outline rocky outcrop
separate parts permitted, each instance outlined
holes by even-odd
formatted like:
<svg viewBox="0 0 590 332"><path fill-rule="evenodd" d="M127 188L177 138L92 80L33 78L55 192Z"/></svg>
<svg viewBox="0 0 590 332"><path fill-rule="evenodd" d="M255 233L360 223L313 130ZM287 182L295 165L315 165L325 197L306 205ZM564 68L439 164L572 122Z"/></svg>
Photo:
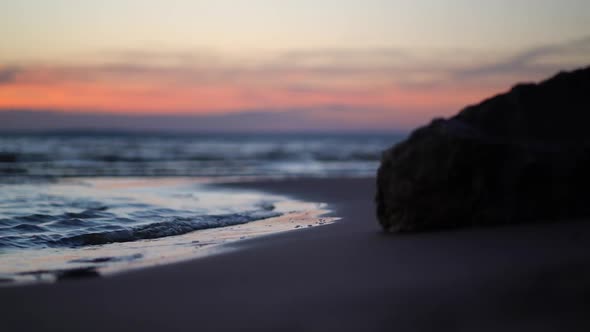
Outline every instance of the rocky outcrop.
<svg viewBox="0 0 590 332"><path fill-rule="evenodd" d="M377 176L377 216L384 229L392 231L418 231L471 226L511 224L581 218L590 216L590 67L567 73L563 73L538 84L519 84L506 93L487 100L478 105L466 108L450 119L437 119L428 125L413 132L406 140L384 152Z"/></svg>

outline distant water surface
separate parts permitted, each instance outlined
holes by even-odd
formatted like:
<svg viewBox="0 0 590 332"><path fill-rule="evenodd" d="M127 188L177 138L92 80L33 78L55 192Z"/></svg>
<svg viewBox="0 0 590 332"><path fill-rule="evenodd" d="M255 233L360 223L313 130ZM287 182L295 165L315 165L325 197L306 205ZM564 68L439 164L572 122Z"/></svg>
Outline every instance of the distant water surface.
<svg viewBox="0 0 590 332"><path fill-rule="evenodd" d="M400 135L378 135L372 134L342 135L296 134L286 135L176 135L120 134L110 135L73 134L33 135L0 135L0 175L54 176L59 177L72 176L257 176L361 176L372 175L377 167L381 152L393 143L400 140Z"/></svg>

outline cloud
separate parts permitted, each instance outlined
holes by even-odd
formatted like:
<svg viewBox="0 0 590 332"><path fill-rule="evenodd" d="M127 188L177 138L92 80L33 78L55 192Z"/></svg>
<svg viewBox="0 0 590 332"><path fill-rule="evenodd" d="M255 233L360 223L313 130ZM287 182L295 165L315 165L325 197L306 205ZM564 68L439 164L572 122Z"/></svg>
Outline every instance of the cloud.
<svg viewBox="0 0 590 332"><path fill-rule="evenodd" d="M15 67L1 67L0 65L0 85L5 84L9 84L15 81L17 76L19 72L19 69Z"/></svg>
<svg viewBox="0 0 590 332"><path fill-rule="evenodd" d="M590 64L590 36L563 43L538 46L518 53L490 64L485 64L472 68L460 69L453 72L451 76L455 79L474 79L494 77L505 75L531 77L535 77L559 70L573 69L573 68Z"/></svg>
<svg viewBox="0 0 590 332"><path fill-rule="evenodd" d="M207 115L143 115L65 112L44 110L0 110L0 132L43 131L86 130L119 130L181 132L289 132L312 131L348 131L379 130L388 131L392 130L401 131L408 127L407 123L387 121L382 121L382 109L363 109L363 118L358 119L359 112L340 106L319 109L309 108L297 108L272 112L265 110L246 110L242 113L235 114Z"/></svg>
<svg viewBox="0 0 590 332"><path fill-rule="evenodd" d="M549 72L586 65L590 56L590 36L565 43L535 47L515 54L491 56L484 53L458 49L454 52L424 51L419 53L395 48L357 49L331 49L297 50L257 57L232 57L205 50L177 52L130 50L106 53L97 63L76 65L33 65L19 69L8 67L0 70L0 82L13 84L19 71L19 81L36 84L44 84L66 81L141 81L156 84L160 82L167 85L238 84L253 86L284 86L287 90L296 87L301 91L356 87L354 88L393 85L410 88L429 87L461 81L491 81L507 76L515 78L536 78Z"/></svg>
<svg viewBox="0 0 590 332"><path fill-rule="evenodd" d="M36 64L0 67L0 108L54 109L75 111L134 112L161 114L192 114L237 113L256 110L269 114L282 113L292 110L319 121L340 120L335 114L360 123L400 123L409 124L427 120L434 116L446 116L467 105L506 89L518 81L538 80L561 70L587 65L590 58L590 37L567 42L530 48L514 54L490 54L472 50L432 51L424 50L420 52L394 48L295 50L278 54L233 57L205 50L178 52L131 50L101 54L75 64Z"/></svg>

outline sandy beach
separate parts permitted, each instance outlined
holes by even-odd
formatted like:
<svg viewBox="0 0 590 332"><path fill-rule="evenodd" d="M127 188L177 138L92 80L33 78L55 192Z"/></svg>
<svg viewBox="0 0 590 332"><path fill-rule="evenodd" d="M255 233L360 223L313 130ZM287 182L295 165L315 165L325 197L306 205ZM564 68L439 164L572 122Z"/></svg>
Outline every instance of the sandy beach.
<svg viewBox="0 0 590 332"><path fill-rule="evenodd" d="M87 278L48 284L0 288L0 308L4 331L169 331L194 330L311 331L341 330L360 331L586 331L590 328L588 313L590 290L590 247L586 238L590 235L590 223L582 221L543 225L534 225L401 235L383 234L376 221L373 201L375 182L373 178L358 179L302 179L230 184L226 186L264 190L305 200L328 203L333 215L343 219L331 225L241 241L234 245L236 249L221 254L180 263L143 269L104 278Z"/></svg>

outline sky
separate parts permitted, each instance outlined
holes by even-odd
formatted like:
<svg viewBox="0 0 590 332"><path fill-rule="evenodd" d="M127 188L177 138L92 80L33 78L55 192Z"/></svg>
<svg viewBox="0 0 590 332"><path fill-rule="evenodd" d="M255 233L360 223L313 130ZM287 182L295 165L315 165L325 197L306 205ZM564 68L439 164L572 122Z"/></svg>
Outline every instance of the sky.
<svg viewBox="0 0 590 332"><path fill-rule="evenodd" d="M319 129L408 129L438 117L450 116L465 106L506 90L518 82L539 80L564 70L590 65L590 0L500 0L481 2L462 0L385 1L381 0L223 0L197 1L108 0L96 1L66 0L20 0L0 2L0 112L6 117L20 112L49 111L78 116L86 114L117 117L161 120L163 116L234 121L228 128L239 128L239 122L251 114L260 128L287 130L304 129L309 126ZM264 113L272 120L264 127Z"/></svg>

